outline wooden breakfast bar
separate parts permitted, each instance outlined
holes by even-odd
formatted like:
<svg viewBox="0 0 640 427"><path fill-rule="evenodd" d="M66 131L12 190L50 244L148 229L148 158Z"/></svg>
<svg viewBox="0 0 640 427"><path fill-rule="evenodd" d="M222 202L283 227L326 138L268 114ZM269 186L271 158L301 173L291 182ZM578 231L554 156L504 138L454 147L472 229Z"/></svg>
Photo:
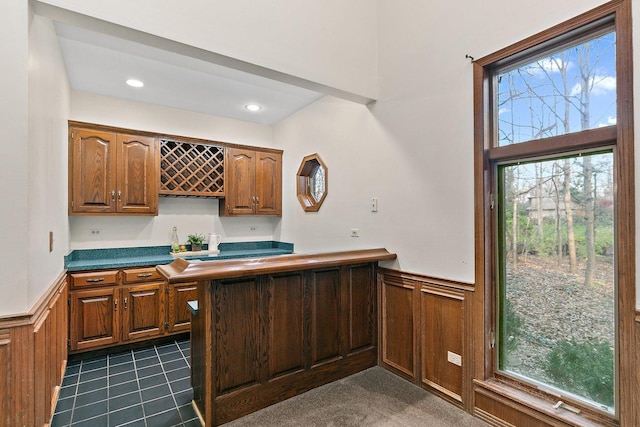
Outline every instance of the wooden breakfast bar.
<svg viewBox="0 0 640 427"><path fill-rule="evenodd" d="M271 257L209 262L190 262L179 258L170 264L157 267L170 283L198 281L197 313L191 317L191 381L194 392L194 404L205 426L216 426L322 385L374 366L377 362L377 320L376 269L378 261L395 259L396 255L382 249L373 249L308 255L284 255Z"/></svg>

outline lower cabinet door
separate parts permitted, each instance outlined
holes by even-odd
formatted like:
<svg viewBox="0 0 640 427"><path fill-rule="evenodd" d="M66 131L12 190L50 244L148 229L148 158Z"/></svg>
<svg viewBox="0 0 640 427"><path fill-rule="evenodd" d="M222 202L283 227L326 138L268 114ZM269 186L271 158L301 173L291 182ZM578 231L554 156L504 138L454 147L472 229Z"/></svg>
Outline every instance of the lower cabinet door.
<svg viewBox="0 0 640 427"><path fill-rule="evenodd" d="M192 283L173 284L169 285L169 301L168 306L169 328L169 332L172 333L190 330L190 312L186 303L189 301L197 300L197 282L190 282Z"/></svg>
<svg viewBox="0 0 640 427"><path fill-rule="evenodd" d="M109 345L119 342L120 337L120 328L119 323L121 306L119 300L120 291L111 287L106 288L76 291L70 292L71 306L70 350L74 351Z"/></svg>
<svg viewBox="0 0 640 427"><path fill-rule="evenodd" d="M122 291L122 315L123 323L122 328L123 336L123 340L134 340L142 338L149 338L163 335L165 327L165 317L164 282L154 283L124 287Z"/></svg>

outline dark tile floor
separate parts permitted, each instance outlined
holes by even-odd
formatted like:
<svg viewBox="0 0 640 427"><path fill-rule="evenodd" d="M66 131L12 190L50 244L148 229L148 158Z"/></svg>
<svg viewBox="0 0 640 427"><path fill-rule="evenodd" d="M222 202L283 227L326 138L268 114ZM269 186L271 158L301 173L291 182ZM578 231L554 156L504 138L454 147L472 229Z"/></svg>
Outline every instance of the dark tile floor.
<svg viewBox="0 0 640 427"><path fill-rule="evenodd" d="M51 427L72 426L113 427L117 426L144 427L201 426L191 405L193 394L190 384L190 355L189 340L174 342L68 363Z"/></svg>

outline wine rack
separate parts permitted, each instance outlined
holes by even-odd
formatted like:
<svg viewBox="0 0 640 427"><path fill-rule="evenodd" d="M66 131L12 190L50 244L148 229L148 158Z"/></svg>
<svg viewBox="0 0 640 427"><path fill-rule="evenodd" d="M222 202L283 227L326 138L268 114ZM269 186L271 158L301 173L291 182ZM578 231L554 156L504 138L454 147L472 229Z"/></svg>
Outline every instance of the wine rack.
<svg viewBox="0 0 640 427"><path fill-rule="evenodd" d="M160 194L167 196L217 197L224 197L224 147L220 146L198 143L161 139L160 143L161 155L161 177Z"/></svg>

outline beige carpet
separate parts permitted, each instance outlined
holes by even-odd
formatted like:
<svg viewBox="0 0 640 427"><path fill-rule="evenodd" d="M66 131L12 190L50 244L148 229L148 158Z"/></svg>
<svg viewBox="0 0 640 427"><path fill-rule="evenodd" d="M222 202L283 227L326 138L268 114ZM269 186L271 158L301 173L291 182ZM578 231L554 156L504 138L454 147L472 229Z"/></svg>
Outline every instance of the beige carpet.
<svg viewBox="0 0 640 427"><path fill-rule="evenodd" d="M400 378L379 367L374 367L336 382L331 383L226 424L225 427L294 426L314 427L327 426L336 427L345 426L381 426L478 427L487 426L487 424L443 400Z"/></svg>

